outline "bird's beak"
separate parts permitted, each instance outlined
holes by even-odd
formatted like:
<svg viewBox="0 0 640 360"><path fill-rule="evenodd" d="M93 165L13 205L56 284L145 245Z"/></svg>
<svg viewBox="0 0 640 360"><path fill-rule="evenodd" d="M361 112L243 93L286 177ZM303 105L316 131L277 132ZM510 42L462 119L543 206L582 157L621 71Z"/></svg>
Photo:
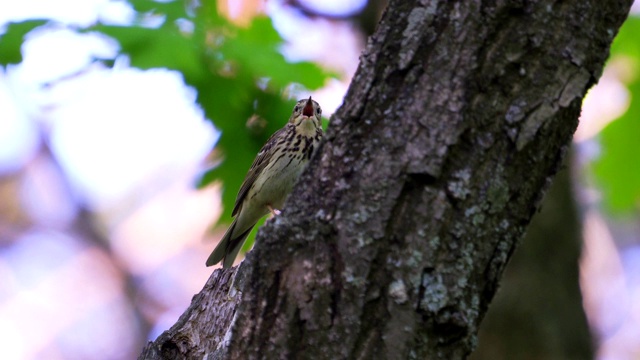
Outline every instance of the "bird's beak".
<svg viewBox="0 0 640 360"><path fill-rule="evenodd" d="M313 104L311 95L307 101L302 113L303 113L303 115L308 117L312 117L314 114Z"/></svg>

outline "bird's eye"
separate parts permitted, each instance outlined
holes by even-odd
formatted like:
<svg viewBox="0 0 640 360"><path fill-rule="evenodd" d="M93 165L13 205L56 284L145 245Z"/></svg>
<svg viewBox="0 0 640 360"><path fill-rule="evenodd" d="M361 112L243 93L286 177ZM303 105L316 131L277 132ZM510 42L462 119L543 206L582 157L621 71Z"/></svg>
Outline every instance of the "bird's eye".
<svg viewBox="0 0 640 360"><path fill-rule="evenodd" d="M294 108L294 112L298 112L299 110L299 106L296 105Z"/></svg>
<svg viewBox="0 0 640 360"><path fill-rule="evenodd" d="M321 114L322 111L321 108L318 107L316 110L317 114Z"/></svg>

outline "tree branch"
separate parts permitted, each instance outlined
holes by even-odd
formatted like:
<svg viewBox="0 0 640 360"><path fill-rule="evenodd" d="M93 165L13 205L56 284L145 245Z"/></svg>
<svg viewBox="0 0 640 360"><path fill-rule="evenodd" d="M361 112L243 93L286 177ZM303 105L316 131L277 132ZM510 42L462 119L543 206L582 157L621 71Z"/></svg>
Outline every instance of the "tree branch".
<svg viewBox="0 0 640 360"><path fill-rule="evenodd" d="M474 348L478 326L496 290L502 272L561 161L577 125L581 101L587 89L599 78L611 42L629 10L632 0L506 1L408 1L392 0L365 51L345 101L332 120L325 141L289 199L283 213L260 231L256 246L242 265L241 297L225 303L229 271L217 270L177 325L147 347L141 358L297 358L331 359L410 358L453 359L465 357Z"/></svg>

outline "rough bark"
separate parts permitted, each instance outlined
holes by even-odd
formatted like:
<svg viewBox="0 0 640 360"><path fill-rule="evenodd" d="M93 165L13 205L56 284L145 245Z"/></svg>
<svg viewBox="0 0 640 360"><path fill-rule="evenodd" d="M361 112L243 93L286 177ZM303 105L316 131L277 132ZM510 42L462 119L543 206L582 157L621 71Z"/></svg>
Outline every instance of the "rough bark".
<svg viewBox="0 0 640 360"><path fill-rule="evenodd" d="M391 0L376 31L370 39L343 105L333 117L323 145L296 187L283 212L260 231L256 246L241 266L242 281L235 282L242 293L224 304L227 272L218 269L177 325L145 348L141 358L220 358L243 359L265 358L362 359L462 359L475 347L478 326L495 292L503 270L536 209L567 148L576 127L582 96L600 75L611 42L628 11L632 0L504 1L417 1Z"/></svg>
<svg viewBox="0 0 640 360"><path fill-rule="evenodd" d="M593 340L582 305L578 266L582 245L581 228L568 170L559 173L544 200L540 212L535 215L522 242L507 265L497 293L480 327L478 347L470 356L470 360L515 360L544 359L549 360L594 359Z"/></svg>

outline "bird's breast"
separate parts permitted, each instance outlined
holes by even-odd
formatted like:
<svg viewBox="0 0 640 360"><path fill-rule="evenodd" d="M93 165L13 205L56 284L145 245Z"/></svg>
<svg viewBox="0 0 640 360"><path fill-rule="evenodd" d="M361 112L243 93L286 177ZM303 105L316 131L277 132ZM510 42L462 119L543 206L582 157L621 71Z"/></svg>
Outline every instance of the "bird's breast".
<svg viewBox="0 0 640 360"><path fill-rule="evenodd" d="M287 197L292 190L297 180L307 164L314 149L317 148L317 141L313 138L305 137L298 133L287 145L279 148L273 156L274 160L269 163L257 178L251 191L253 200L260 204L269 205L277 209L281 209Z"/></svg>
<svg viewBox="0 0 640 360"><path fill-rule="evenodd" d="M307 137L314 137L317 131L317 127L312 119L304 119L296 126L296 130L297 134Z"/></svg>

